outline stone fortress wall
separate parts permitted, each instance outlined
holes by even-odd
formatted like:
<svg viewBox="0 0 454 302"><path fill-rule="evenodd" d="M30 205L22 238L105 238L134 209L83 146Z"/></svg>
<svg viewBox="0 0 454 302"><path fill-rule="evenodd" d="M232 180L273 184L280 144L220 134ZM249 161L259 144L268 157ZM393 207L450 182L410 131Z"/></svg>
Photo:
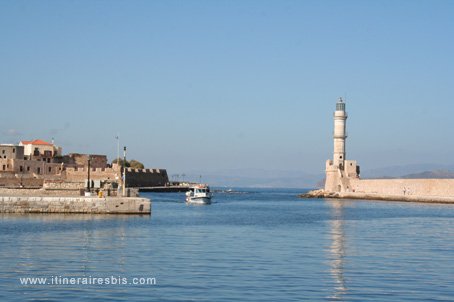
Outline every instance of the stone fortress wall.
<svg viewBox="0 0 454 302"><path fill-rule="evenodd" d="M113 181L117 181L117 175L119 175L119 171L115 169L111 168L90 168L90 179L95 180ZM71 182L84 182L88 177L88 167L77 167L75 168L67 168L64 172L66 181Z"/></svg>
<svg viewBox="0 0 454 302"><path fill-rule="evenodd" d="M166 169L138 169L126 168L126 181L127 187L145 187L162 186L166 185L169 181ZM113 182L119 181L120 177L120 169L114 166L114 168L90 168L90 179L95 180L99 180ZM87 179L88 171L87 167L81 168L67 168L65 172L66 174L66 180L70 182L83 182Z"/></svg>
<svg viewBox="0 0 454 302"><path fill-rule="evenodd" d="M63 162L70 164L72 164L77 167L82 167L87 166L87 163L90 158L90 166L93 168L106 168L108 165L107 156L103 155L87 154L71 153L66 156L63 157Z"/></svg>
<svg viewBox="0 0 454 302"><path fill-rule="evenodd" d="M88 167L69 167L62 169L61 165L57 164L29 161L24 161L33 171L37 171L38 167L47 172L43 173L23 173L11 171L5 171L0 174L0 187L41 187L43 186L50 187L52 183L61 186L66 186L66 183L73 183L82 188L85 186L85 182L88 178ZM169 181L166 169L136 169L126 168L126 179L127 187L142 187L165 186ZM112 168L90 168L90 179L94 181L97 180L105 182L121 182L121 174L120 169ZM0 169L3 161L13 161L0 159ZM49 172L50 168L53 171Z"/></svg>
<svg viewBox="0 0 454 302"><path fill-rule="evenodd" d="M325 187L323 191L325 196L352 198L371 198L413 201L418 201L418 197L422 200L430 202L439 200L445 202L454 202L454 179L360 179L360 168L354 160L346 160L345 144L346 138L346 123L347 115L345 112L345 103L340 99L336 105L336 110L334 116L334 155L333 160L327 160L326 165L326 176Z"/></svg>
<svg viewBox="0 0 454 302"><path fill-rule="evenodd" d="M349 182L350 186L347 192L373 194L378 194L402 196L450 196L454 197L454 179L350 179Z"/></svg>
<svg viewBox="0 0 454 302"><path fill-rule="evenodd" d="M126 168L126 181L127 187L146 187L161 186L165 186L169 181L166 169L138 169Z"/></svg>

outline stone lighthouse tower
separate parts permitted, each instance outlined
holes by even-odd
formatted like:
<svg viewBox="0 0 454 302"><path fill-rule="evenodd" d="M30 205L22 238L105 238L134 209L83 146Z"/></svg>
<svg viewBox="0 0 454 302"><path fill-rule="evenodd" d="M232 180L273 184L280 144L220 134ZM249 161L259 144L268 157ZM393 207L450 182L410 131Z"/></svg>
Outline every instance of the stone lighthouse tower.
<svg viewBox="0 0 454 302"><path fill-rule="evenodd" d="M344 192L350 190L349 179L359 177L359 166L357 166L356 161L346 160L346 140L347 136L346 127L346 121L348 116L345 110L346 108L346 103L340 97L336 104L336 110L334 113L334 131L333 135L334 145L333 159L326 162L326 172L325 191L332 192Z"/></svg>
<svg viewBox="0 0 454 302"><path fill-rule="evenodd" d="M342 168L344 166L345 156L345 141L347 136L346 129L346 124L347 114L345 110L345 104L341 97L336 104L336 110L334 113L334 131L333 135L334 141L334 149L333 164L338 167Z"/></svg>

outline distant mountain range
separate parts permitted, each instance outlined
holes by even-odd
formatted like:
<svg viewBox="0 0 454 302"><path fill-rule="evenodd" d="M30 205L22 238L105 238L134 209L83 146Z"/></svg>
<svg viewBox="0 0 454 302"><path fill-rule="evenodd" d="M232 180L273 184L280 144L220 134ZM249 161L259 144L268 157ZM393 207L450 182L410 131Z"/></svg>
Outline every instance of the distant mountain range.
<svg viewBox="0 0 454 302"><path fill-rule="evenodd" d="M454 165L450 165L434 164L427 163L425 164L420 164L404 165L384 167L383 168L361 171L361 177L364 178L454 178Z"/></svg>
<svg viewBox="0 0 454 302"><path fill-rule="evenodd" d="M301 171L277 170L255 169L225 169L223 170L210 171L200 173L196 172L189 173L178 180L183 180L199 182L201 174L201 181L212 186L225 187L234 187L283 188L320 188L324 186L324 173L308 173ZM454 165L426 164L418 164L416 165L406 165L392 166L362 171L361 178L405 178L409 179L426 178L454 178Z"/></svg>
<svg viewBox="0 0 454 302"><path fill-rule="evenodd" d="M306 173L301 171L275 170L257 169L227 169L223 170L213 171L201 173L202 177L201 181L210 184L211 186L232 187L236 187L279 188L313 188L318 181L324 177L323 173L317 174ZM188 173L186 179L192 181L199 181L200 174L192 173Z"/></svg>
<svg viewBox="0 0 454 302"><path fill-rule="evenodd" d="M429 178L434 179L441 179L454 178L454 172L452 171L436 170L438 171L427 171L419 173L410 174L402 176L402 178L413 179L418 179L422 178L429 179Z"/></svg>
<svg viewBox="0 0 454 302"><path fill-rule="evenodd" d="M393 179L397 178L406 179L447 179L454 178L454 165L450 164L447 165L426 163L424 164L400 165L396 166L392 166L376 169L367 170L361 173L361 178L366 179Z"/></svg>

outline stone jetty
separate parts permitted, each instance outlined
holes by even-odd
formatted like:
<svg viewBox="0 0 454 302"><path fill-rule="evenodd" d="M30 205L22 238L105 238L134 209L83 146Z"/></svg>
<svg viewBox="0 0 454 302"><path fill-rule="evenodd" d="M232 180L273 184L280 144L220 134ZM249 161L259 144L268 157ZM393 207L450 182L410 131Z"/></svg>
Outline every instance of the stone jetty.
<svg viewBox="0 0 454 302"><path fill-rule="evenodd" d="M108 197L104 198L94 197L67 197L45 196L0 196L0 213L70 213L93 214L151 214L151 200L146 198L134 197Z"/></svg>
<svg viewBox="0 0 454 302"><path fill-rule="evenodd" d="M331 192L320 189L318 190L313 190L299 195L300 198L323 198L346 199L352 199L373 200L394 201L411 202L434 203L454 204L454 196L425 195L406 195L390 194L374 193L352 192Z"/></svg>

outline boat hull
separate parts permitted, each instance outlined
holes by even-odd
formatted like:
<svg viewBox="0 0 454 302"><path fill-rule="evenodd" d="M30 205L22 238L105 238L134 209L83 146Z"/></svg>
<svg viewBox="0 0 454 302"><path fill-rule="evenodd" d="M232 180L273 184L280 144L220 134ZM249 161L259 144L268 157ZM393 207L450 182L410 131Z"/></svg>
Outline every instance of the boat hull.
<svg viewBox="0 0 454 302"><path fill-rule="evenodd" d="M211 204L211 198L209 197L187 197L186 199L186 203L190 204L203 205Z"/></svg>

